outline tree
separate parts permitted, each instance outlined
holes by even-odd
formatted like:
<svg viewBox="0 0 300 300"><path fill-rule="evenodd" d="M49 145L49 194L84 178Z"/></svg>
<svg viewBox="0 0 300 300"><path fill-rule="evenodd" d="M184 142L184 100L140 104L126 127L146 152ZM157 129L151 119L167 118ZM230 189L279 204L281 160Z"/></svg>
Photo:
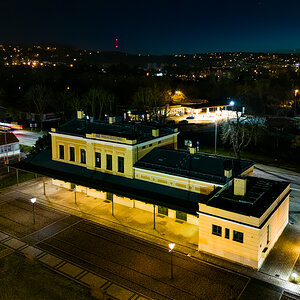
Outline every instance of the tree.
<svg viewBox="0 0 300 300"><path fill-rule="evenodd" d="M25 97L29 103L30 105L30 109L32 109L32 103L36 111L39 116L41 124L41 131L43 128L43 114L45 113L49 100L49 95L51 92L43 85L34 85L26 92Z"/></svg>
<svg viewBox="0 0 300 300"><path fill-rule="evenodd" d="M38 139L35 144L30 151L30 154L36 154L47 149L51 147L51 137L49 133L47 133Z"/></svg>
<svg viewBox="0 0 300 300"><path fill-rule="evenodd" d="M254 127L248 119L248 117L242 115L241 113L237 112L235 119L228 120L228 121L222 124L222 139L223 143L228 142L232 147L235 153L236 158L240 159L241 150L249 145L253 137Z"/></svg>
<svg viewBox="0 0 300 300"><path fill-rule="evenodd" d="M133 96L133 106L138 109L146 113L148 112L150 116L150 120L154 119L158 121L165 122L168 109L168 105L171 101L169 93L165 90L160 90L156 85L152 88L148 87L143 87L138 89L136 93Z"/></svg>
<svg viewBox="0 0 300 300"><path fill-rule="evenodd" d="M112 109L114 101L115 98L113 94L110 93L102 88L91 88L85 96L85 101L89 104L91 111L91 113L94 118L98 115L98 119L101 119L103 114L104 110L107 112L112 113Z"/></svg>

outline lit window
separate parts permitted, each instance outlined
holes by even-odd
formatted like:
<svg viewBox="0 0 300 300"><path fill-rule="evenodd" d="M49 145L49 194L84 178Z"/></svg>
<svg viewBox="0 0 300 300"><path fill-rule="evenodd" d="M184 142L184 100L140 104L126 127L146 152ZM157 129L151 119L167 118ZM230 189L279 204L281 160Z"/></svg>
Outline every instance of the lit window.
<svg viewBox="0 0 300 300"><path fill-rule="evenodd" d="M241 232L235 231L234 229L233 234L233 240L238 242L243 243L243 233Z"/></svg>
<svg viewBox="0 0 300 300"><path fill-rule="evenodd" d="M220 236L222 236L222 228L221 226L213 225L212 226L212 234Z"/></svg>

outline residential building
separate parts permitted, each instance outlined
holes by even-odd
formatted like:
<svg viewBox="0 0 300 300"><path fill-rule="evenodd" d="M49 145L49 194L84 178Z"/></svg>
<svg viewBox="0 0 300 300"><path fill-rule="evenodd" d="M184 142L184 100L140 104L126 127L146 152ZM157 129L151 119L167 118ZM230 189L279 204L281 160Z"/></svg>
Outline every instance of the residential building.
<svg viewBox="0 0 300 300"><path fill-rule="evenodd" d="M8 159L17 158L20 156L19 141L15 135L13 133L9 132L2 132L4 133L0 133L0 160L2 160L7 161Z"/></svg>

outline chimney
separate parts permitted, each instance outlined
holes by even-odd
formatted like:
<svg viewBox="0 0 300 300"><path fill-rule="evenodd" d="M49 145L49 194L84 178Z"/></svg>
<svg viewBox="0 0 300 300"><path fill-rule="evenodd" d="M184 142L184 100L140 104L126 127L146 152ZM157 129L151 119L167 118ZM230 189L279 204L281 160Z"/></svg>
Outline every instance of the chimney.
<svg viewBox="0 0 300 300"><path fill-rule="evenodd" d="M109 117L109 124L112 124L116 122L116 117Z"/></svg>
<svg viewBox="0 0 300 300"><path fill-rule="evenodd" d="M80 111L77 111L77 119L83 119L84 117L84 112L82 110L78 110Z"/></svg>
<svg viewBox="0 0 300 300"><path fill-rule="evenodd" d="M247 180L246 178L234 178L234 195L239 196L245 196L246 192L246 188Z"/></svg>
<svg viewBox="0 0 300 300"><path fill-rule="evenodd" d="M195 147L191 147L190 150L190 154L196 154L196 148Z"/></svg>
<svg viewBox="0 0 300 300"><path fill-rule="evenodd" d="M232 176L232 169L224 169L224 176L228 178L231 178Z"/></svg>
<svg viewBox="0 0 300 300"><path fill-rule="evenodd" d="M158 137L159 135L159 129L152 129L152 136L154 137Z"/></svg>

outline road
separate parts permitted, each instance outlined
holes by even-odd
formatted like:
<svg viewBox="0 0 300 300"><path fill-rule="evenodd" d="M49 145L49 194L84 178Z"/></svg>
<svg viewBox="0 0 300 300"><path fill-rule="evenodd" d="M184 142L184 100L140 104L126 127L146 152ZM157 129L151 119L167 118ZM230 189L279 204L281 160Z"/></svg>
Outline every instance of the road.
<svg viewBox="0 0 300 300"><path fill-rule="evenodd" d="M19 140L20 144L28 146L34 146L37 139L43 136L43 133L39 132L30 131L22 130L15 130L13 133L16 135Z"/></svg>

